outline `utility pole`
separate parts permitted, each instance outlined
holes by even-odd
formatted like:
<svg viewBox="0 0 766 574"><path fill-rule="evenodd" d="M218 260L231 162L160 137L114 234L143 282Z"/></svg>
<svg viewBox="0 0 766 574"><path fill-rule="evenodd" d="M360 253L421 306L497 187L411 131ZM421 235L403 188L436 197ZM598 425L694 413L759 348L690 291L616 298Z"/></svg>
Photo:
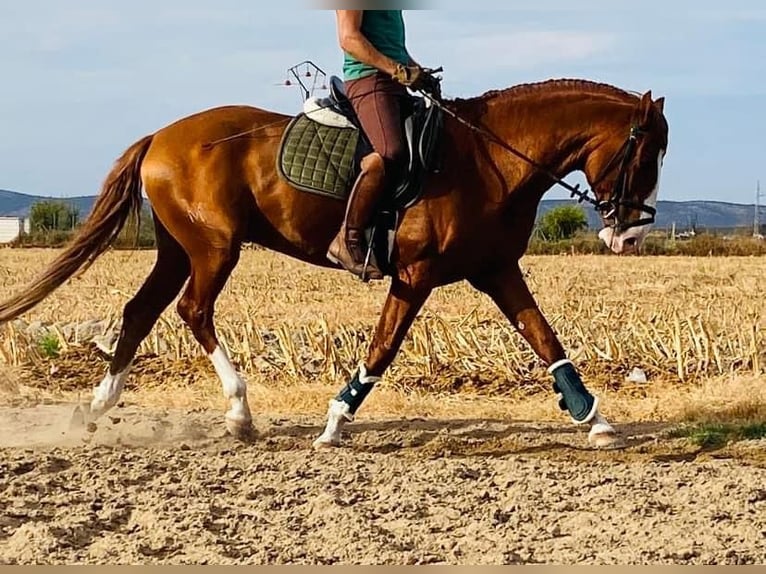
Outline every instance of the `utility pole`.
<svg viewBox="0 0 766 574"><path fill-rule="evenodd" d="M758 180L757 182L755 204L754 213L754 222L753 237L761 237L760 226L760 199L762 195L760 188L760 181Z"/></svg>

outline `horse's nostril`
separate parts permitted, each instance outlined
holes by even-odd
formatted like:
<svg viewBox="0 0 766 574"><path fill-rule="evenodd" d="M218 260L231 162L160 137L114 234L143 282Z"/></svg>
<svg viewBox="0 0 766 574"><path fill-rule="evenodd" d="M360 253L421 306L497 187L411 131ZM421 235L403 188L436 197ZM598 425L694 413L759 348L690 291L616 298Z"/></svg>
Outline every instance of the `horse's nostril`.
<svg viewBox="0 0 766 574"><path fill-rule="evenodd" d="M626 238L623 243L627 246L634 247L637 243L637 239L633 237L629 237L631 238Z"/></svg>

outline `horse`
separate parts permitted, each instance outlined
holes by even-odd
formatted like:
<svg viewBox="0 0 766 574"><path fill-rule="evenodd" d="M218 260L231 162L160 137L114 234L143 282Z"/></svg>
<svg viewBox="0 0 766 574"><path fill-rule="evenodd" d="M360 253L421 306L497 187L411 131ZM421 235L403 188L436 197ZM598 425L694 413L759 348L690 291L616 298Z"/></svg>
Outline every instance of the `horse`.
<svg viewBox="0 0 766 574"><path fill-rule="evenodd" d="M572 172L582 172L594 197L578 192L598 207L603 227L598 236L618 255L638 250L652 226L669 131L663 99L583 79L554 79L493 90L468 98L441 98L438 105L445 111L440 144L441 168L428 174L419 198L400 212L393 240L389 290L365 358L357 365L352 378L329 404L324 431L313 443L314 448L341 446L343 429L393 361L411 325L433 289L463 280L490 298L531 347L553 378L552 388L574 425L589 427L587 442L595 448L618 447L622 439L603 414L598 396L591 394L527 287L519 263L528 246L542 195ZM140 213L143 189L150 202L157 242L156 261L145 282L123 310L121 330L107 370L84 414L93 421L117 404L137 349L167 306L184 290L175 308L211 361L229 406L223 418L227 431L239 440L252 440L254 434L246 384L219 343L214 320L215 301L238 262L242 245L251 243L315 266L339 269L326 258L328 246L343 219L345 202L300 190L281 177L276 166L279 144L293 116L247 105L214 107L182 118L136 141L117 159L104 181L91 213L59 256L23 291L0 304L0 325L25 313L108 250L130 217Z"/></svg>

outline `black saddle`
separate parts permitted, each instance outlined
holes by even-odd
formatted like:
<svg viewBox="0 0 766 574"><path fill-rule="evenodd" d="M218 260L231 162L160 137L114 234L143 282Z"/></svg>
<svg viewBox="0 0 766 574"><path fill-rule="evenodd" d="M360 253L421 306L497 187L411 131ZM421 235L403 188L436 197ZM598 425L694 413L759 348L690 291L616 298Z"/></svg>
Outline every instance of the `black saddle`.
<svg viewBox="0 0 766 574"><path fill-rule="evenodd" d="M361 159L373 150L345 92L343 81L335 76L330 76L329 97L319 100L315 98L304 102L304 111L295 116L284 132L277 157L278 172L283 179L300 190L346 201L359 173ZM408 95L409 100L404 107L403 125L408 153L407 164L378 207L366 234L375 262L384 273L392 272L391 260L395 235L401 212L414 204L420 198L427 176L441 170L441 142L443 126L443 111L424 97Z"/></svg>
<svg viewBox="0 0 766 574"><path fill-rule="evenodd" d="M411 111L403 119L403 123L408 152L408 163L399 181L394 184L394 188L387 199L394 209L406 209L418 200L427 174L440 172L441 164L439 151L443 125L443 112L426 98L417 96L410 96ZM329 89L330 97L334 110L345 117L360 130L360 158L373 150L346 94L343 81L338 76L331 76Z"/></svg>

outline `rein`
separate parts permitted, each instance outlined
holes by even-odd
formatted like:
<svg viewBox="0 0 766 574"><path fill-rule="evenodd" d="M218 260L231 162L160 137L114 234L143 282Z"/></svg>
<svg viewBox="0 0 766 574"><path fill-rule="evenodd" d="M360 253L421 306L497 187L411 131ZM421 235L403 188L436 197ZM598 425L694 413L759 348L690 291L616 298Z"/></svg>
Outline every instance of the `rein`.
<svg viewBox="0 0 766 574"><path fill-rule="evenodd" d="M442 78L434 77L437 81L434 95L423 89L416 90L430 102L455 120L494 143L506 151L518 157L549 177L552 181L570 192L570 197L577 198L578 203L589 202L603 219L614 219L614 224L607 226L621 231L655 222L656 211L654 207L645 204L623 199L627 186L627 170L634 155L638 138L646 132L639 127L632 126L628 137L606 166L601 174L590 187L596 187L612 171L619 161L620 170L610 197L606 200L599 200L592 189L581 190L580 184L572 185L557 176L549 169L516 149L504 141L487 127L472 123L441 103L440 84ZM272 126L288 123L293 118L286 118L281 120L240 132L224 138L203 144L203 149L209 150L216 145L245 137ZM622 222L619 217L619 211L621 207L639 210L650 215L631 222ZM333 101L316 109L335 108L336 102ZM440 72L441 68L426 70L431 73ZM359 94L360 98L367 94Z"/></svg>
<svg viewBox="0 0 766 574"><path fill-rule="evenodd" d="M491 141L508 152L518 157L549 177L555 183L568 190L572 198L576 197L578 203L587 202L593 205L595 210L605 219L614 219L614 224L609 226L623 231L633 227L655 223L656 208L644 204L623 199L627 184L627 170L635 151L638 137L646 132L637 126L632 126L627 139L609 162L602 173L591 186L596 187L620 161L620 171L610 198L606 200L599 200L593 190L580 190L580 184L572 185L555 175L546 167L511 146L485 126L473 124L445 106L441 103L439 93L435 96L423 90L418 90L421 94L450 117ZM620 222L619 215L619 207L624 207L641 210L651 216L631 222ZM438 69L430 72L442 71Z"/></svg>

